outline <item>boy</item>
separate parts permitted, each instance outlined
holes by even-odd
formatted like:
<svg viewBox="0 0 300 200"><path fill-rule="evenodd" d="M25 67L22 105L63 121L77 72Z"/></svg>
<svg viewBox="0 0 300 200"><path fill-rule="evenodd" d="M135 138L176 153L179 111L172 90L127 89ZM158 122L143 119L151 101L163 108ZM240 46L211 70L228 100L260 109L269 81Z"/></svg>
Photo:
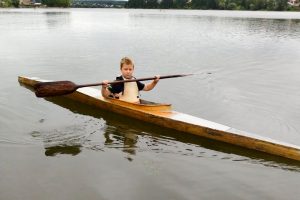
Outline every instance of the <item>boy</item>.
<svg viewBox="0 0 300 200"><path fill-rule="evenodd" d="M110 97L118 98L121 100L133 103L138 103L140 102L139 97L139 91L143 90L144 91L149 91L153 89L156 85L158 82L160 77L156 75L156 79L151 82L152 83L146 84L146 85L138 81L136 82L130 82L108 85L108 80L104 80L103 83L101 91L103 97L107 98ZM134 69L134 65L131 59L127 57L121 58L120 67L121 72L122 76L116 77L116 81L117 80L136 79L133 76Z"/></svg>

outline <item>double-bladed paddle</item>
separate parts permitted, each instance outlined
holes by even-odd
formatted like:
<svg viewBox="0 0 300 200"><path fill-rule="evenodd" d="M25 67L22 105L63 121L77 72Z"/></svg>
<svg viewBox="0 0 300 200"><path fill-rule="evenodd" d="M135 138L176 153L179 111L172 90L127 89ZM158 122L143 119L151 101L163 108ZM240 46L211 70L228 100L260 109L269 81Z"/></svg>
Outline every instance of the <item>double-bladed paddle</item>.
<svg viewBox="0 0 300 200"><path fill-rule="evenodd" d="M36 96L39 97L50 97L55 96L64 95L72 93L78 89L79 88L92 86L96 86L103 85L103 83L98 83L86 84L78 85L70 81L56 81L52 82L43 82L37 83L34 87ZM134 79L126 80L122 80L110 82L107 83L109 84L115 84L129 82L142 81L153 80L157 78L155 77L149 77L147 78ZM174 75L160 76L160 79L174 78L188 76L193 74L176 74L178 75Z"/></svg>

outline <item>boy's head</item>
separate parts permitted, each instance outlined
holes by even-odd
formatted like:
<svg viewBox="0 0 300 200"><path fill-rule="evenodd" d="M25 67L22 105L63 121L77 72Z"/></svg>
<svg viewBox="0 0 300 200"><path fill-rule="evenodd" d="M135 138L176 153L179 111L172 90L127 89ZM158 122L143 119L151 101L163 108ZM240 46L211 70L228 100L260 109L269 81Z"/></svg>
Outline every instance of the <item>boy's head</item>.
<svg viewBox="0 0 300 200"><path fill-rule="evenodd" d="M132 65L134 67L133 61L128 57L123 57L120 62L120 68L121 70L124 64L128 65Z"/></svg>
<svg viewBox="0 0 300 200"><path fill-rule="evenodd" d="M121 59L120 65L120 69L123 77L127 79L131 79L133 74L134 69L134 65L132 60L130 58L126 57L125 57Z"/></svg>

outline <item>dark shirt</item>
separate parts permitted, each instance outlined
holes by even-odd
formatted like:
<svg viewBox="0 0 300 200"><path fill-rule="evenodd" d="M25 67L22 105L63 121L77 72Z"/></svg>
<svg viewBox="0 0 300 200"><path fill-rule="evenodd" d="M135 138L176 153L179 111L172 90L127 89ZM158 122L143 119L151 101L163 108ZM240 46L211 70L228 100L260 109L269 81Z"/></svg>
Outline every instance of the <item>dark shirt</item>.
<svg viewBox="0 0 300 200"><path fill-rule="evenodd" d="M109 91L114 94L117 93L123 92L124 90L124 83L117 83L115 84L111 84L108 88ZM140 91L144 89L145 84L144 84L139 81L135 82L137 83L138 89ZM122 76L118 76L120 77L116 77L116 80L124 80Z"/></svg>

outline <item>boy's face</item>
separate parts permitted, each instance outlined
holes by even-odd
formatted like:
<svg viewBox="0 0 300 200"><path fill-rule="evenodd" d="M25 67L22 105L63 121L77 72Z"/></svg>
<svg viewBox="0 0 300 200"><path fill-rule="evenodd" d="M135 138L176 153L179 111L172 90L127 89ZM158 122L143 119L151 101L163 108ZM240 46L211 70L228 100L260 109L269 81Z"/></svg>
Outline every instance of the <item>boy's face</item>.
<svg viewBox="0 0 300 200"><path fill-rule="evenodd" d="M124 63L122 66L121 71L123 77L127 79L131 79L133 74L134 68L132 64L128 64Z"/></svg>

